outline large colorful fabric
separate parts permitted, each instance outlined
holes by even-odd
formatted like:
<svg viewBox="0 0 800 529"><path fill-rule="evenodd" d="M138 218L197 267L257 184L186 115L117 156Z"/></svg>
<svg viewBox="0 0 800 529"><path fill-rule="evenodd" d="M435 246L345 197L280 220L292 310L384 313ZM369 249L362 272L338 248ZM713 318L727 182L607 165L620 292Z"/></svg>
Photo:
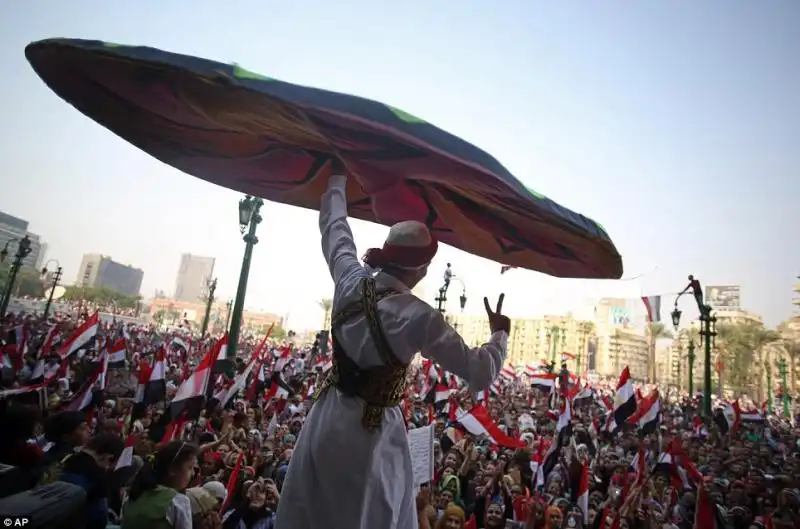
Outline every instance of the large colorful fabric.
<svg viewBox="0 0 800 529"><path fill-rule="evenodd" d="M441 242L492 260L561 277L620 278L623 263L609 236L598 224L525 187L493 157L478 148L410 114L384 104L354 96L291 84L247 71L241 67L149 48L82 40L54 39L31 43L25 54L38 75L60 96L89 117L157 159L191 175L237 191L296 206L317 209L329 177L332 157L342 159L351 177L348 183L349 213L354 217L387 225L412 218L426 223Z"/></svg>

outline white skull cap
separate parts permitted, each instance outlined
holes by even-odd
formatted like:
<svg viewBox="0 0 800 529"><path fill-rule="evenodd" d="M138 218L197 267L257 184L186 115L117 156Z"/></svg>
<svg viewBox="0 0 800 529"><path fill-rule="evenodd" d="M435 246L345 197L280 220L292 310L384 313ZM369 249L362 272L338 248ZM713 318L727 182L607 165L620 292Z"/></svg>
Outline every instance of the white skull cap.
<svg viewBox="0 0 800 529"><path fill-rule="evenodd" d="M410 220L397 223L392 226L387 236L386 243L394 246L413 247L426 247L431 244L432 238L429 230L423 223L416 221Z"/></svg>

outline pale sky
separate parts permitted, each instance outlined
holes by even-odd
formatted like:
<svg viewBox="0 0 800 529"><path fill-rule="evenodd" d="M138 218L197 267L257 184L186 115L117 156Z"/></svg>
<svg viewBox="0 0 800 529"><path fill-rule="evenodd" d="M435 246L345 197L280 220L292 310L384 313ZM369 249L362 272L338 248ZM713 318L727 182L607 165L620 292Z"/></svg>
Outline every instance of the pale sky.
<svg viewBox="0 0 800 529"><path fill-rule="evenodd" d="M29 67L22 53L27 42L53 37L85 38L148 46L229 62L280 79L369 97L408 111L488 150L529 187L602 223L623 257L628 281L561 280L522 270L499 276L500 265L445 247L434 261L426 287L431 302L447 261L467 284L467 314L481 311L481 296L507 292L506 311L513 317L584 311L591 301L603 295L636 296L681 291L690 272L706 284L741 284L743 307L762 315L771 326L791 315L792 285L800 272L796 206L800 201L800 58L800 4L796 0L618 1L357 1L324 2L142 0L135 2L28 0L0 1L0 62L5 68L0 93L1 210L26 219L49 246L48 257L60 260L69 283L75 280L82 253L98 252L145 270L142 294L149 298L157 288L172 293L181 252L216 256L220 297L234 296L244 246L238 234L237 195L161 164L77 112L48 89ZM289 315L292 328L318 327L323 316L315 301L332 293L332 284L321 255L316 213L267 202L256 248L246 306ZM359 251L382 242L386 228L353 222ZM673 296L664 299L663 319L668 320ZM456 310L459 291L454 288L450 310ZM695 314L687 300L685 313Z"/></svg>

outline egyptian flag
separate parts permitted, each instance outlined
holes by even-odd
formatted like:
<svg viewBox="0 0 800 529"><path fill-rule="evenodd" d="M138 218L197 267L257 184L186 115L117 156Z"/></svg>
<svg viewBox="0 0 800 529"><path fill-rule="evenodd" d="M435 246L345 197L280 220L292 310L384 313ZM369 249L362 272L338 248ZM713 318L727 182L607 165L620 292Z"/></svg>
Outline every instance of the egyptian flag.
<svg viewBox="0 0 800 529"><path fill-rule="evenodd" d="M741 411L737 400L733 404L727 403L721 410L717 410L714 416L714 420L720 431L724 435L728 433L733 434L738 428L741 422Z"/></svg>
<svg viewBox="0 0 800 529"><path fill-rule="evenodd" d="M232 471L229 477L226 487L226 496L220 509L220 514L225 514L226 511L239 485L239 477L244 460L244 453L239 453Z"/></svg>
<svg viewBox="0 0 800 529"><path fill-rule="evenodd" d="M598 454L599 448L598 441L601 429L596 417L592 417L592 422L589 428L589 435L591 442L587 446L591 456L594 457Z"/></svg>
<svg viewBox="0 0 800 529"><path fill-rule="evenodd" d="M480 391L475 393L474 398L475 402L488 402L491 395L500 395L500 389L495 381L488 389Z"/></svg>
<svg viewBox="0 0 800 529"><path fill-rule="evenodd" d="M510 366L504 366L500 372L501 377L508 382L516 381L517 375L514 369Z"/></svg>
<svg viewBox="0 0 800 529"><path fill-rule="evenodd" d="M147 383L149 381L152 369L150 365L146 361L142 360L140 364L136 389L134 394L133 405L130 420L130 428L133 428L133 422L144 416L147 408L145 401L145 395Z"/></svg>
<svg viewBox="0 0 800 529"><path fill-rule="evenodd" d="M285 383L278 372L274 372L271 377L269 386L264 395L265 405L272 401L273 399L282 400L288 399L293 393L292 389Z"/></svg>
<svg viewBox="0 0 800 529"><path fill-rule="evenodd" d="M184 413L180 413L176 418L172 419L165 429L164 434L160 442L163 445L175 440L181 440L186 429L187 424L190 422L186 417Z"/></svg>
<svg viewBox="0 0 800 529"><path fill-rule="evenodd" d="M159 348L154 357L154 361L145 389L144 402L147 404L152 404L166 400L166 383L165 376L166 372L165 351L163 346Z"/></svg>
<svg viewBox="0 0 800 529"><path fill-rule="evenodd" d="M264 369L264 356L262 353L257 360L257 364L255 368L255 375L246 395L244 400L251 402L257 400L258 396L261 395L266 387L266 381Z"/></svg>
<svg viewBox="0 0 800 529"><path fill-rule="evenodd" d="M69 336L62 344L59 350L59 355L63 358L68 357L79 350L89 345L96 337L99 327L99 313L96 311L77 328Z"/></svg>
<svg viewBox="0 0 800 529"><path fill-rule="evenodd" d="M130 434L126 439L124 448L118 459L117 463L114 470L117 471L131 466L132 464L134 452L134 446L137 438L135 434Z"/></svg>
<svg viewBox="0 0 800 529"><path fill-rule="evenodd" d="M57 324L53 324L48 329L43 338L42 344L39 348L36 359L36 361L31 378L31 382L45 378L46 360L53 346L55 340L58 336Z"/></svg>
<svg viewBox="0 0 800 529"><path fill-rule="evenodd" d="M681 437L675 437L667 447L665 451L660 454L653 472L663 472L670 476L672 486L678 490L692 488L692 485L703 481L703 477L696 468L689 457L685 453L681 447Z"/></svg>
<svg viewBox="0 0 800 529"><path fill-rule="evenodd" d="M2 348L3 358L3 367L14 370L16 372L22 369L23 365L23 359L26 352L28 339L27 332L24 325L18 325L8 331L3 339L4 343Z"/></svg>
<svg viewBox="0 0 800 529"><path fill-rule="evenodd" d="M543 487L549 474L557 464L562 447L567 446L568 442L571 437L571 406L568 400L564 400L562 404L562 409L557 420L555 440L550 445L542 461L537 470L535 485L537 488Z"/></svg>
<svg viewBox="0 0 800 529"><path fill-rule="evenodd" d="M109 349L109 367L114 368L121 368L125 367L127 355L126 339L122 338L119 338L112 343Z"/></svg>
<svg viewBox="0 0 800 529"><path fill-rule="evenodd" d="M481 404L478 404L468 411L458 410L455 415L455 421L461 424L467 432L475 436L485 435L489 439L491 444L511 448L523 448L526 446L524 442L518 439L512 438L502 431L493 421L485 407Z"/></svg>
<svg viewBox="0 0 800 529"><path fill-rule="evenodd" d="M580 472L577 487L573 487L572 492L573 502L582 510L584 526L587 526L589 522L589 505L588 501L589 497L589 469L587 465L581 464Z"/></svg>
<svg viewBox="0 0 800 529"><path fill-rule="evenodd" d="M698 488L695 509L694 527L704 529L722 529L727 527L722 518L719 510L706 489L705 485L701 483Z"/></svg>
<svg viewBox="0 0 800 529"><path fill-rule="evenodd" d="M281 349L280 354L276 360L273 369L274 372L282 372L283 370L292 359L292 351L290 347L286 346Z"/></svg>
<svg viewBox="0 0 800 529"><path fill-rule="evenodd" d="M654 296L645 296L641 297L647 313L647 319L648 323L657 323L661 321L661 295L656 295Z"/></svg>
<svg viewBox="0 0 800 529"><path fill-rule="evenodd" d="M740 422L759 423L764 423L765 419L763 414L758 410L754 409L748 410L740 410Z"/></svg>
<svg viewBox="0 0 800 529"><path fill-rule="evenodd" d="M210 349L204 356L193 373L179 386L170 404L170 409L173 417L177 417L185 410L190 410L190 416L200 412L209 387L213 390L213 385L209 383L212 375L213 368L219 353L219 347L215 346ZM216 344L218 345L223 341L221 340Z"/></svg>
<svg viewBox="0 0 800 529"><path fill-rule="evenodd" d="M693 422L692 432L692 436L694 437L703 439L708 437L708 430L702 420L700 416L695 416Z"/></svg>
<svg viewBox="0 0 800 529"><path fill-rule="evenodd" d="M625 424L628 418L636 412L637 406L636 397L632 383L630 379L630 374L628 366L625 366L619 378L614 398L613 409L614 422L618 425Z"/></svg>
<svg viewBox="0 0 800 529"><path fill-rule="evenodd" d="M548 394L552 392L556 385L557 374L540 373L530 377L530 385L534 388Z"/></svg>
<svg viewBox="0 0 800 529"><path fill-rule="evenodd" d="M213 372L219 372L219 367L223 365L217 361L224 361L227 357L228 335L226 332L220 339L215 342L211 349L214 353L212 368Z"/></svg>
<svg viewBox="0 0 800 529"><path fill-rule="evenodd" d="M182 337L178 336L174 336L170 344L170 348L177 351L183 351L183 353L187 352L190 346L184 341Z"/></svg>
<svg viewBox="0 0 800 529"><path fill-rule="evenodd" d="M585 404L590 404L594 399L594 390L587 384L582 387L576 385L571 397L574 408Z"/></svg>
<svg viewBox="0 0 800 529"><path fill-rule="evenodd" d="M258 357L254 356L250 361L243 372L239 374L237 374L233 382L227 390L221 397L219 400L219 405L224 408L233 398L238 392L244 388L249 377L256 367L256 366L261 367L260 360Z"/></svg>
<svg viewBox="0 0 800 529"><path fill-rule="evenodd" d="M108 366L108 355L104 352L99 362L95 362L96 366L84 385L70 402L64 408L69 411L81 411L86 410L102 402L103 398L103 393L105 388L106 374Z"/></svg>
<svg viewBox="0 0 800 529"><path fill-rule="evenodd" d="M652 393L640 401L638 409L635 413L628 418L628 423L637 425L641 437L646 436L656 431L660 422L660 398L658 390L654 389Z"/></svg>

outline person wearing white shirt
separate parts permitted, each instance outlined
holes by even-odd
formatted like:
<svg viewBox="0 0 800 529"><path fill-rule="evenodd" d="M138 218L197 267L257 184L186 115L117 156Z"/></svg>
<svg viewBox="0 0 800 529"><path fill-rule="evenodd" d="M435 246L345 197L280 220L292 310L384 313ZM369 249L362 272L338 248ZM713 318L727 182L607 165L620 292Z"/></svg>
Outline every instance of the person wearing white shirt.
<svg viewBox="0 0 800 529"><path fill-rule="evenodd" d="M409 291L425 276L438 244L424 224L412 220L393 225L383 247L368 251L361 266L347 218L346 177L335 171L322 198L319 218L323 252L335 285L331 331L334 364L320 389L297 440L281 495L275 524L280 529L418 529L412 469L404 418L399 406L405 394L406 370L417 351L437 362L444 369L464 379L474 392L488 388L503 368L510 322L501 312L503 295L494 311L485 303L492 332L486 344L471 349L438 312Z"/></svg>

